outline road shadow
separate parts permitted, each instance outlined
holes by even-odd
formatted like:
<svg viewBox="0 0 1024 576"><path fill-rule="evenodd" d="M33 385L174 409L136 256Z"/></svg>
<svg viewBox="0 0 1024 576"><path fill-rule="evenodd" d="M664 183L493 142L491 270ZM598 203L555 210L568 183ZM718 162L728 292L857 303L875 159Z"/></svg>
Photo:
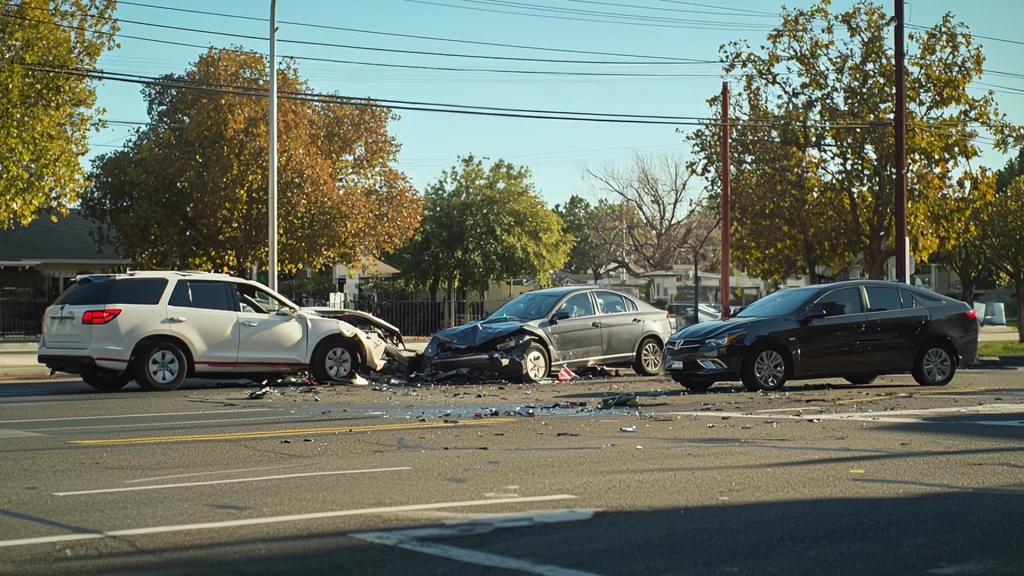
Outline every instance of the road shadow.
<svg viewBox="0 0 1024 576"><path fill-rule="evenodd" d="M564 569L560 572L535 570L536 574L585 574L654 576L703 575L832 575L836 576L949 574L1005 576L1024 574L1024 531L1019 530L1024 491L997 488L980 491L952 490L937 494L878 498L845 498L749 503L727 501L698 507L600 512L588 520L522 525L436 539L429 542L495 558L508 558ZM391 546L368 544L333 528L330 520L311 524L291 524L193 532L6 549L1 565L22 576L65 574L107 574L157 576L323 574L368 575L391 574L490 576L523 573L458 561Z"/></svg>

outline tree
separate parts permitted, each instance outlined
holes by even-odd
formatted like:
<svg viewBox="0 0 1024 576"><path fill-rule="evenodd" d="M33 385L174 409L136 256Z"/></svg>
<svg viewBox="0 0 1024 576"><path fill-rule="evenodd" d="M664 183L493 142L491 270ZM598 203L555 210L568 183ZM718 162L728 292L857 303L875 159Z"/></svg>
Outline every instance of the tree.
<svg viewBox="0 0 1024 576"><path fill-rule="evenodd" d="M436 288L443 283L449 289L449 305L453 307L456 287L484 292L491 280L528 277L537 279L543 286L550 282L550 272L561 269L568 257L574 239L564 233L562 220L547 207L533 187L528 170L500 159L486 168L482 160L471 155L463 158L425 190L426 213L420 228L413 240L399 251L398 264L406 276L423 286Z"/></svg>
<svg viewBox="0 0 1024 576"><path fill-rule="evenodd" d="M737 168L742 183L745 170L787 170L802 165L807 184L791 184L780 203L776 197L782 182L739 191L752 193L751 202L765 211L738 225L746 228L744 241L754 245L750 252L765 251L784 263L801 262L804 269L823 264L839 265L854 255L861 255L870 278L883 278L886 261L895 254L895 145L892 125L894 61L887 44L891 23L882 5L861 0L844 12L831 12L831 0L820 0L808 9L783 9L781 24L768 34L766 43L755 51L747 41L729 43L719 50L725 73L743 75L733 99L737 117L747 115L748 121L736 121L735 139L770 140L772 144L746 150ZM992 92L975 97L966 88L982 74L985 58L966 26L947 13L935 26L909 34L907 70L908 119L908 222L912 233L912 250L919 258L933 252L938 241L929 229L928 215L936 206L940 193L954 186L957 176L981 153L974 141L982 127L993 134L1001 151L1019 139L1019 134L998 111ZM691 135L700 170L715 187L721 167L716 140L719 127L711 124ZM821 253L809 254L806 247L823 246ZM779 203L788 207L781 213L772 211ZM717 110L720 96L708 101Z"/></svg>
<svg viewBox="0 0 1024 576"><path fill-rule="evenodd" d="M989 221L992 263L1014 283L1017 308L1019 342L1024 343L1024 324L1021 320L1024 316L1024 174L1021 169L1024 165L1024 151L1015 160L1011 160L1000 172L994 200L989 206L992 211Z"/></svg>
<svg viewBox="0 0 1024 576"><path fill-rule="evenodd" d="M708 219L701 217L701 195L694 195L688 185L690 174L681 160L666 155L659 161L647 156L637 155L631 168L626 170L611 166L595 169L585 168L586 174L593 179L606 191L618 198L620 208L614 215L619 218L626 230L629 250L625 258L616 259L634 277L653 270L668 269L690 253L703 237L702 232L708 224Z"/></svg>
<svg viewBox="0 0 1024 576"><path fill-rule="evenodd" d="M565 205L556 205L554 210L564 222L566 232L574 238L575 242L564 269L577 274L592 273L595 282L600 281L605 274L618 268L608 268L624 249L623 236L623 219L619 216L622 212L622 207L603 199L592 205L586 199L574 194Z"/></svg>
<svg viewBox="0 0 1024 576"><path fill-rule="evenodd" d="M996 174L982 168L977 172L964 175L959 180L958 186L942 193L931 216L941 255L961 280L961 300L973 304L975 287L980 279L986 276L990 270L988 239L992 224L991 220L996 184Z"/></svg>
<svg viewBox="0 0 1024 576"><path fill-rule="evenodd" d="M240 272L255 264L267 266L267 199L268 115L266 98L212 91L210 85L242 86L254 92L268 89L268 64L262 54L212 49L201 55L186 73L165 75L163 82L143 89L151 123L137 131L122 150L99 157L93 164L92 183L81 200L84 211L100 223L96 233L101 242L113 242L121 253L140 265ZM288 93L309 91L293 62L285 62L279 70L278 89L283 96L278 105L279 154L278 167L279 267L284 274L306 265L315 270L341 262L352 262L397 248L412 235L422 215L422 200L395 164L400 146L387 129L393 114L370 103L287 98Z"/></svg>
<svg viewBox="0 0 1024 576"><path fill-rule="evenodd" d="M93 83L81 75L65 73L72 68L93 68L101 54L115 46L113 35L119 28L113 18L115 0L20 0L16 3L5 2L0 10L0 93L0 180L0 229L27 224L45 212L66 214L85 185L84 174L79 158L88 152L88 133L102 124L99 118L103 111L95 108L96 95Z"/></svg>

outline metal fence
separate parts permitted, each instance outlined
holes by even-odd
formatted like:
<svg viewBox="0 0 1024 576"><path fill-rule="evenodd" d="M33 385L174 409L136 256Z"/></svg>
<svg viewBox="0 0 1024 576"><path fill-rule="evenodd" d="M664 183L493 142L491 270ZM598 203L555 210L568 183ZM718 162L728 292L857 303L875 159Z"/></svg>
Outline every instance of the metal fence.
<svg viewBox="0 0 1024 576"><path fill-rule="evenodd" d="M41 335L42 329L42 317L48 305L44 302L8 299L0 298L0 339L35 338Z"/></svg>
<svg viewBox="0 0 1024 576"><path fill-rule="evenodd" d="M449 302L409 301L369 298L359 298L350 304L353 309L370 313L399 328L405 337L426 337L449 327L448 317L449 311ZM455 325L483 319L506 302L506 300L499 301L455 301Z"/></svg>

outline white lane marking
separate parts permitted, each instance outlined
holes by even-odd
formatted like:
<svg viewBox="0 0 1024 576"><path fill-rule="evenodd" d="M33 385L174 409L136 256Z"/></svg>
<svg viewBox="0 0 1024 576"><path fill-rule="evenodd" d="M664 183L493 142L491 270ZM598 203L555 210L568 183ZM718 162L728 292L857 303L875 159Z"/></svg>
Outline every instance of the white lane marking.
<svg viewBox="0 0 1024 576"><path fill-rule="evenodd" d="M820 414L801 416L785 414L778 414L777 411L756 414L735 412L712 412L700 411L678 412L667 412L662 414L669 416L678 416L752 418L762 419L768 417L783 420L803 420L812 419L835 421L877 422L894 423L932 423L919 418L902 417L898 416L925 416L939 414L1002 414L1024 411L1024 404L991 404L980 406L888 411L844 413ZM960 424L973 423L975 422L942 422L950 424Z"/></svg>
<svg viewBox="0 0 1024 576"><path fill-rule="evenodd" d="M801 407L791 408L773 409L759 410L755 412L759 413L787 412L790 411L824 410L824 407L811 406L813 407Z"/></svg>
<svg viewBox="0 0 1024 576"><path fill-rule="evenodd" d="M272 408L244 408L236 410L228 410L189 412L142 414L115 415L103 416L66 417L42 419L14 420L0 421L0 425L41 422L72 421L83 420L150 417L175 416L209 414L240 413L277 410L281 411L284 409Z"/></svg>
<svg viewBox="0 0 1024 576"><path fill-rule="evenodd" d="M380 545L390 546L467 563L545 576L597 576L595 573L552 565L522 558L510 557L421 540L429 538L453 538L487 533L496 529L528 527L533 525L586 520L591 519L597 510L557 510L531 513L485 515L468 520L449 521L443 526L394 531L355 533L348 536Z"/></svg>
<svg viewBox="0 0 1024 576"><path fill-rule="evenodd" d="M114 493L149 490L192 487L236 483L321 476L387 472L412 470L410 467L395 467L393 468L365 469L291 474L251 478L231 479L186 483L139 486L67 492L50 493L55 496L69 496Z"/></svg>
<svg viewBox="0 0 1024 576"><path fill-rule="evenodd" d="M189 424L219 423L230 422L248 422L275 419L286 419L304 417L299 415L289 416L270 416L250 418L228 418L185 421L179 421L146 423L111 425L79 426L44 428L27 428L32 431L48 432L65 430L67 431L93 429L101 429L162 426L162 425L173 426Z"/></svg>
<svg viewBox="0 0 1024 576"><path fill-rule="evenodd" d="M27 431L4 429L0 429L0 438L32 437L42 436L42 434Z"/></svg>
<svg viewBox="0 0 1024 576"><path fill-rule="evenodd" d="M497 500L479 500L368 508L236 520L215 522L108 531L86 534L72 534L0 541L0 548L73 541L78 540L158 534L189 531L230 528L334 518L361 515L385 514L454 508L553 501L575 499L576 496L565 494Z"/></svg>
<svg viewBox="0 0 1024 576"><path fill-rule="evenodd" d="M137 483L188 477L247 472L265 470L270 470L308 466L315 464L317 462L306 462L308 463L293 464L277 466L217 471L190 473L138 479L124 481L125 484Z"/></svg>

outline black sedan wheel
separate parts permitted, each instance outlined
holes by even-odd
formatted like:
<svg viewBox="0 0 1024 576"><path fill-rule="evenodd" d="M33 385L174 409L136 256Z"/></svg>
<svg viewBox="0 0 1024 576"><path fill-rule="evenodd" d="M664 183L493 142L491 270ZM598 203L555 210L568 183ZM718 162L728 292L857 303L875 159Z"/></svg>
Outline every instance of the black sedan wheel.
<svg viewBox="0 0 1024 576"><path fill-rule="evenodd" d="M655 376L661 373L663 361L663 350L661 345L653 338L646 338L640 343L634 364L634 369L639 375L646 376Z"/></svg>
<svg viewBox="0 0 1024 576"><path fill-rule="evenodd" d="M742 369L741 378L745 388L752 391L756 390L777 391L785 386L787 369L786 360L783 354L774 348L760 348L755 350L747 357Z"/></svg>
<svg viewBox="0 0 1024 576"><path fill-rule="evenodd" d="M918 356L912 373L916 381L922 386L944 386L950 383L955 375L956 365L953 354L947 345L937 342L927 344L921 351Z"/></svg>

